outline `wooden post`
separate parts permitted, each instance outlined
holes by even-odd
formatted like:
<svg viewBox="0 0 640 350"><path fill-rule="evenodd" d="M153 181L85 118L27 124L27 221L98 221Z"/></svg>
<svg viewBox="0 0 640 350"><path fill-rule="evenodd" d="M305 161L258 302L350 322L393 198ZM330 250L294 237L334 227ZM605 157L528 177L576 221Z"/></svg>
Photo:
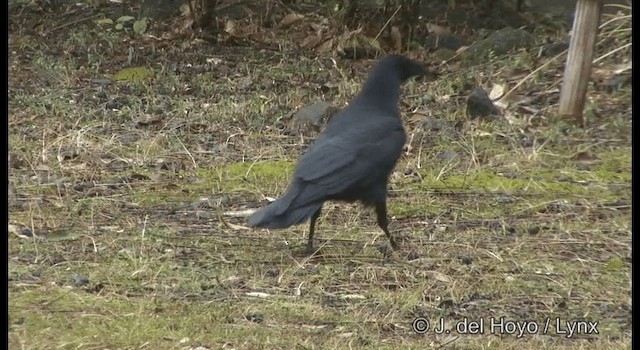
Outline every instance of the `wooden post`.
<svg viewBox="0 0 640 350"><path fill-rule="evenodd" d="M560 95L559 108L559 114L572 117L581 124L583 124L582 118L586 97L586 93L590 76L595 43L597 36L602 4L602 0L578 0L577 2L567 60L566 63Z"/></svg>

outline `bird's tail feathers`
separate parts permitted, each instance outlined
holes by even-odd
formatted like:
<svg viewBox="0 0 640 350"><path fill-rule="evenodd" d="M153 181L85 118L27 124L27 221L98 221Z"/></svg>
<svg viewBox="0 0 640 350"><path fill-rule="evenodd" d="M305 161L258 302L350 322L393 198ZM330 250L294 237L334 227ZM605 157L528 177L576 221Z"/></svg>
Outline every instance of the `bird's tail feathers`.
<svg viewBox="0 0 640 350"><path fill-rule="evenodd" d="M286 205L280 198L251 215L248 220L248 224L251 226L266 228L284 228L302 223L308 220L315 212L321 208L322 203L315 203L301 207L290 207L286 210L282 210L282 205Z"/></svg>

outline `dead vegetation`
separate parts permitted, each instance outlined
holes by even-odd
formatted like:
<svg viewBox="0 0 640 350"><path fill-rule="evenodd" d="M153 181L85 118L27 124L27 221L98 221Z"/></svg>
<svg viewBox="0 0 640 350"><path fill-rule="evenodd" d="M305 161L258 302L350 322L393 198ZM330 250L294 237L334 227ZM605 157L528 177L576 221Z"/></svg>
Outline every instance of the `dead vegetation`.
<svg viewBox="0 0 640 350"><path fill-rule="evenodd" d="M100 6L68 4L55 11L20 3L10 6L9 73L9 348L176 348L181 349L248 348L548 348L627 349L631 338L630 270L631 266L631 156L630 15L618 14L604 17L584 125L573 125L554 115L563 65L562 51L547 55L548 41L559 42L565 33L551 22L526 28L534 43L475 63L463 58L468 48L481 39L480 29L449 25L441 19L426 20L432 34L457 36L461 46L424 48L422 39L408 38L408 55L425 60L433 76L404 86L401 110L410 141L390 182L391 231L401 239L402 250L390 255L369 211L343 204L328 205L319 223L318 255L302 257L306 226L277 231L251 230L244 226L244 216L284 190L294 161L321 129L322 118L312 127L301 127L299 110L314 104L340 107L352 97L374 60L352 59L354 52L393 53L406 38L393 39L391 14L373 28L338 28L331 16L276 7L274 26L265 26L257 14L239 16L219 1L216 32L186 30L191 17L183 15L167 21L144 20L115 1ZM481 87L493 101L497 118L468 118L467 101L472 89ZM432 325L424 335L415 330L424 319ZM500 331L499 320L521 326ZM450 332L434 333L441 319ZM485 328L474 333L472 322L482 321Z"/></svg>

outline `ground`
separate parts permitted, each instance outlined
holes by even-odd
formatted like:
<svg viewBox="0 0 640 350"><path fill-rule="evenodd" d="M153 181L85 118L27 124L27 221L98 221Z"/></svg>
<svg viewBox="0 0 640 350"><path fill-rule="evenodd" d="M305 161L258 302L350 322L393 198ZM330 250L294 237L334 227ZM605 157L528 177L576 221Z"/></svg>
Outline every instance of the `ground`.
<svg viewBox="0 0 640 350"><path fill-rule="evenodd" d="M282 45L259 45L246 39L213 43L157 23L142 34L104 21L119 4L52 11L30 5L10 6L9 71L9 347L29 349L255 349L386 348L515 349L628 349L631 341L631 87L600 84L629 62L630 19L615 20L601 32L585 116L580 122L556 115L563 58L540 57L537 49L521 50L469 67L457 60L434 62L417 48L406 55L427 61L436 74L429 79L412 81L403 87L401 110L409 141L389 184L390 229L402 248L392 253L371 209L354 204L327 203L318 226L315 255L302 255L308 227L304 225L278 230L246 228L245 216L285 191L295 161L319 132L292 122L291 115L300 108L323 99L343 107L357 91L374 59L349 60L331 52L296 49L289 39L296 30L274 29L270 40ZM465 112L466 97L474 86L508 90L521 83L502 106L504 120L469 120ZM448 332L437 333L441 320Z"/></svg>

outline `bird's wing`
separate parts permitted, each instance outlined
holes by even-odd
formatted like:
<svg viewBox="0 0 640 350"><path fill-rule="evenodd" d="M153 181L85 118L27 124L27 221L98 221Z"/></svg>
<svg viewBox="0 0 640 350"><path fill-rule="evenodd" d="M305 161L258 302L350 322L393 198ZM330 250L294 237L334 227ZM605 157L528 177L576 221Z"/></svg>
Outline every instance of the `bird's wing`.
<svg viewBox="0 0 640 350"><path fill-rule="evenodd" d="M401 123L395 118L376 118L357 125L348 132L324 138L304 155L297 166L294 176L294 181L298 181L303 189L297 201L301 204L308 203L323 197L339 193L354 184L385 169L390 170L394 165L401 151L406 139Z"/></svg>

